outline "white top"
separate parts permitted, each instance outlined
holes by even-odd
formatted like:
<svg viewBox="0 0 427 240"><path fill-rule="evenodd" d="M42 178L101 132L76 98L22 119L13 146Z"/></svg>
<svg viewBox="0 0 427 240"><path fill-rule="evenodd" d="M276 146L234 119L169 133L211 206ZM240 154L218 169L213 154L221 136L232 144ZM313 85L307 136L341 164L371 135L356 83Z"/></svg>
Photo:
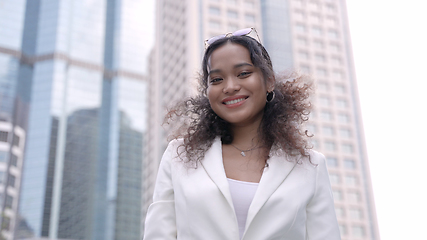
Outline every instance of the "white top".
<svg viewBox="0 0 427 240"><path fill-rule="evenodd" d="M241 239L244 232L248 211L258 186L258 183L248 182L241 181L228 178L229 187L237 219L238 223L240 238Z"/></svg>

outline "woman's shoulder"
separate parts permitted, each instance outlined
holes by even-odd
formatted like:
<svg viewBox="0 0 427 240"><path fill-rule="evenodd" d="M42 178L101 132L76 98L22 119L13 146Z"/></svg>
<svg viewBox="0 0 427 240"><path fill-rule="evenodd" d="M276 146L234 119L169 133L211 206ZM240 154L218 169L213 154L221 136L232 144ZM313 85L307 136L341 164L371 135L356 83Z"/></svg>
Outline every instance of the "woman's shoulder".
<svg viewBox="0 0 427 240"><path fill-rule="evenodd" d="M311 149L309 151L308 149L309 157L311 159L309 159L311 163L316 164L324 164L325 162L325 156L321 153L315 150Z"/></svg>

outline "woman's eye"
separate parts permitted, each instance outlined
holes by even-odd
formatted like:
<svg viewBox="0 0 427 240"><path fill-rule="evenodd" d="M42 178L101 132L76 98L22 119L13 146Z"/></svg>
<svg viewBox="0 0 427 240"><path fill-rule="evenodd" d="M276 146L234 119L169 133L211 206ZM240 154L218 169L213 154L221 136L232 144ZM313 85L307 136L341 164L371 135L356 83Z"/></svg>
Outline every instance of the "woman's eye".
<svg viewBox="0 0 427 240"><path fill-rule="evenodd" d="M210 80L210 83L213 84L220 82L222 79L223 78L214 78Z"/></svg>
<svg viewBox="0 0 427 240"><path fill-rule="evenodd" d="M251 74L251 72L243 72L239 74L238 77L245 77Z"/></svg>

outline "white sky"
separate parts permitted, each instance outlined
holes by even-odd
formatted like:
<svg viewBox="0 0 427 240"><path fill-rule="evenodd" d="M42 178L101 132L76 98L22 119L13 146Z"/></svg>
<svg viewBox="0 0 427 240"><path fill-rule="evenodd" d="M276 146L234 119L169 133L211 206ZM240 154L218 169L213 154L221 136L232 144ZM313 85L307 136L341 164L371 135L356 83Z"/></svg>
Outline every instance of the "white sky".
<svg viewBox="0 0 427 240"><path fill-rule="evenodd" d="M381 239L386 240L419 239L427 239L426 229L427 221L427 154L423 152L427 147L427 42L427 1L421 0L408 0L404 1L390 0L346 0L348 9L351 34L366 139Z"/></svg>

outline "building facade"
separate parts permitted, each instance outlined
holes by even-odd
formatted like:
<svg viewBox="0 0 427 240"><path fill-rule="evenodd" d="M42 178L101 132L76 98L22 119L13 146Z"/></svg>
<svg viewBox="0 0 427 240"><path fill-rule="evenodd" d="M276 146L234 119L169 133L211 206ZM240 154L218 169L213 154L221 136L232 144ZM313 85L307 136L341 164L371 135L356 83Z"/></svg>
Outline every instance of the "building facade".
<svg viewBox="0 0 427 240"><path fill-rule="evenodd" d="M28 98L27 94L29 90L27 81L24 76L26 69L22 69L21 64L22 59L21 57L23 38L23 30L25 23L25 0L12 1L0 0L0 109L0 209L1 213L0 218L0 239L13 239L14 235L15 223L18 218L17 212L20 192L21 180L24 152L27 134Z"/></svg>
<svg viewBox="0 0 427 240"><path fill-rule="evenodd" d="M10 1L0 0L0 179L2 235L4 239L48 238L53 239L140 239L142 232L141 216L143 188L142 184L146 141L148 105L149 56L154 42L154 1L113 0L55 1L40 0L28 1L22 0Z"/></svg>
<svg viewBox="0 0 427 240"><path fill-rule="evenodd" d="M314 108L306 127L314 136L312 142L314 149L321 151L326 156L334 195L337 215L343 240L380 240L379 235L367 155L355 74L345 0L192 0L180 1L162 0L157 2L156 37L156 81L157 86L150 90L150 94L163 104L153 108L158 114L156 122L163 120L166 104L178 98L194 94L197 76L204 49L203 42L210 37L248 27L256 28L263 44L270 53L276 72L294 69L313 76L316 92L312 99ZM165 137L170 129L151 126L150 133L161 137L154 144L159 145L150 157L158 162L166 145ZM153 182L154 178L148 181Z"/></svg>

